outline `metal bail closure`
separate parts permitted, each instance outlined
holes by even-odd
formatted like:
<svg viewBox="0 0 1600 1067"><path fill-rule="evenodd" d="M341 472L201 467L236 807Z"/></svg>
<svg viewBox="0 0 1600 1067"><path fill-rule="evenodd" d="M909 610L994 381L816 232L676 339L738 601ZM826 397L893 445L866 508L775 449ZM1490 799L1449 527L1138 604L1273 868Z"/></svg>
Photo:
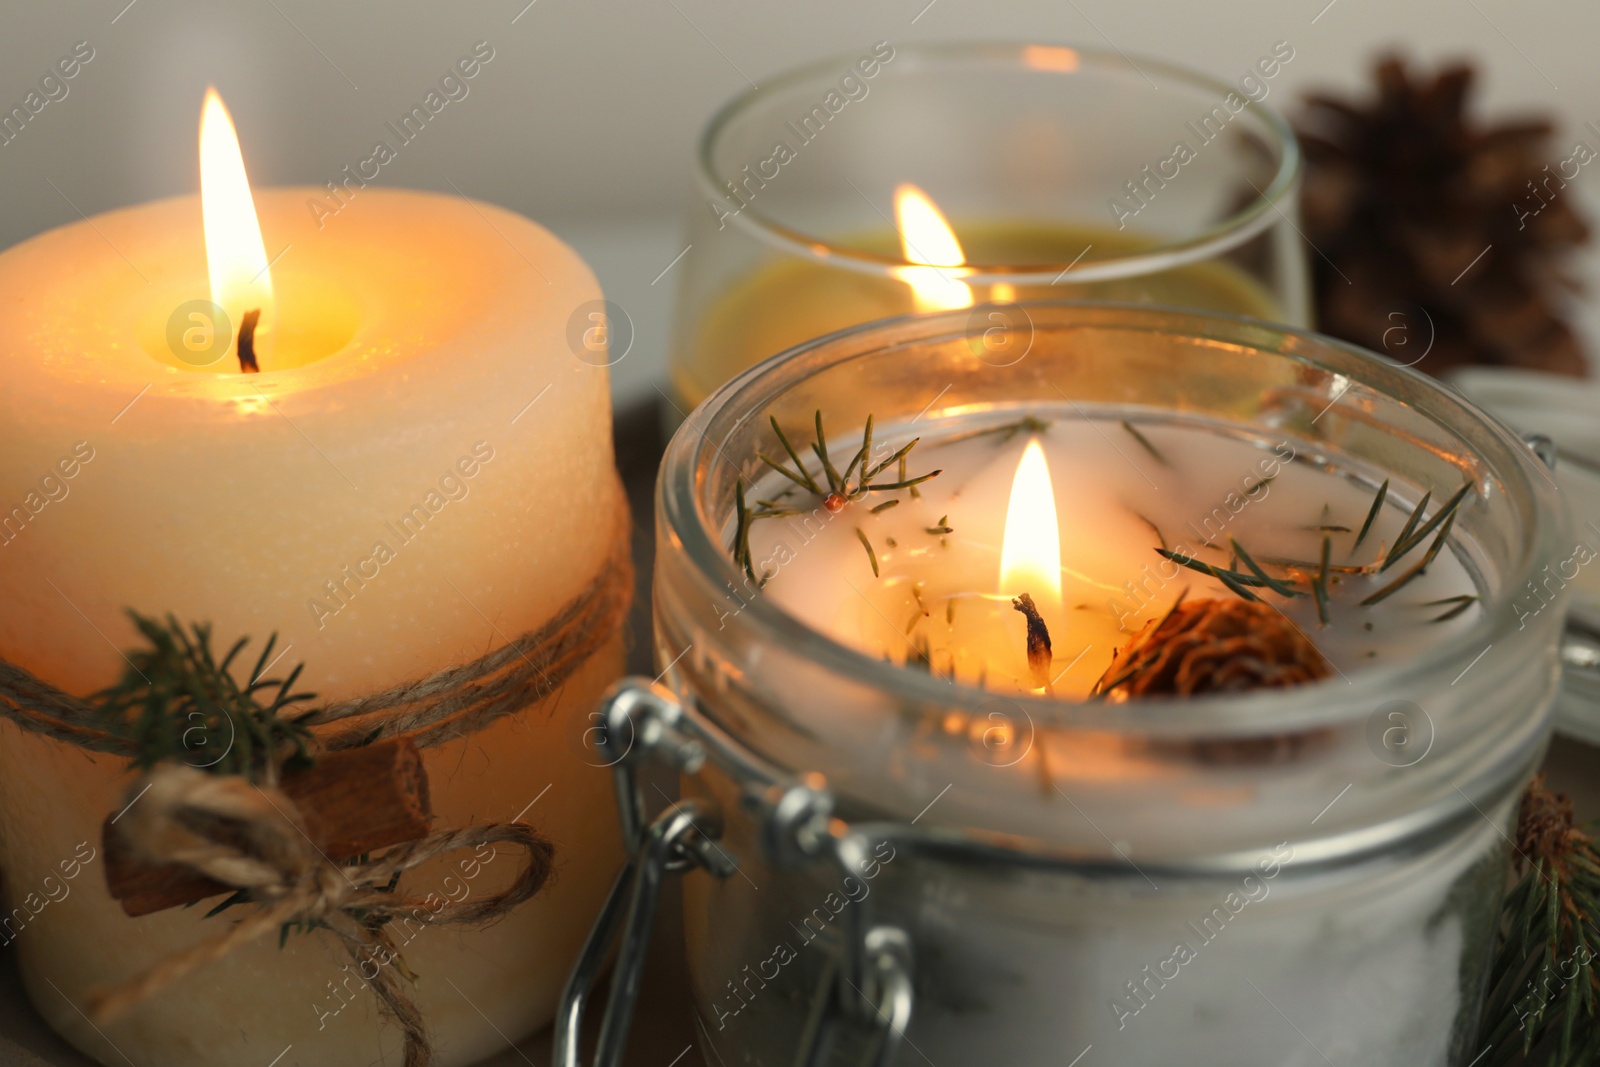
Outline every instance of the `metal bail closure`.
<svg viewBox="0 0 1600 1067"><path fill-rule="evenodd" d="M720 833L720 822L706 804L692 799L675 804L650 825L636 854L620 871L563 990L556 1020L555 1063L560 1067L580 1067L579 1037L583 1015L597 977L616 939L618 954L594 1060L595 1067L616 1067L621 1061L636 1007L645 956L665 874L674 858L700 864L701 853L690 844L697 838L709 840ZM730 863L725 870L713 871L724 877L733 872Z"/></svg>
<svg viewBox="0 0 1600 1067"><path fill-rule="evenodd" d="M890 926L874 926L868 930L855 950L859 954L857 980L849 977L850 961L834 956L824 970L813 1000L795 1064L799 1067L826 1067L838 1063L860 1064L864 1067L893 1067L912 1015L913 999L911 940L903 930Z"/></svg>
<svg viewBox="0 0 1600 1067"><path fill-rule="evenodd" d="M1529 448L1543 463L1548 469L1552 470L1556 468L1558 460L1558 448L1553 438L1546 434L1540 433L1524 433L1521 438Z"/></svg>
<svg viewBox="0 0 1600 1067"><path fill-rule="evenodd" d="M631 856L616 878L562 993L556 1016L555 1057L556 1067L579 1067L581 1021L596 980L615 940L619 948L594 1061L595 1067L615 1067L621 1061L636 1007L643 966L665 873L701 866L722 878L734 873L733 860L713 842L721 833L721 814L707 800L691 799L676 803L646 828L643 796L633 768L648 755L665 756L680 771L693 774L704 760L704 748L678 728L684 712L669 690L643 679L629 678L616 683L601 702L595 748L611 761L624 843Z"/></svg>
<svg viewBox="0 0 1600 1067"><path fill-rule="evenodd" d="M623 836L631 858L618 874L560 997L555 1028L555 1067L581 1067L579 1039L583 1014L614 943L618 955L592 1067L619 1067L637 1003L644 960L665 875L699 867L722 879L735 872L737 863L716 842L722 831L721 811L705 797L677 801L647 826L635 766L647 756L666 761L682 774L695 774L708 759L742 786L746 814L757 823L762 850L779 869L821 864L846 872L857 868L871 841L831 815L833 799L821 774L786 775L735 752L738 742L690 712L666 687L637 677L618 682L601 702L595 748L610 759L615 778ZM913 1010L912 947L909 936L896 926L858 921L842 951L833 957L817 989L795 1059L796 1067L818 1067L839 1062L888 1067L894 1062Z"/></svg>

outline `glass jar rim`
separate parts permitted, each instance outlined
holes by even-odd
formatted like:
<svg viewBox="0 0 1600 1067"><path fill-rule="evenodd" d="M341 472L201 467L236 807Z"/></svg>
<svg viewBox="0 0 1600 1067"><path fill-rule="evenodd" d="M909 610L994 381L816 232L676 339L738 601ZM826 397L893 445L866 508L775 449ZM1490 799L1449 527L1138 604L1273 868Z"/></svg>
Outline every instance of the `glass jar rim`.
<svg viewBox="0 0 1600 1067"><path fill-rule="evenodd" d="M1431 403L1420 412L1455 433L1462 422L1482 428L1504 449L1501 462L1477 453L1503 481L1514 471L1533 506L1519 556L1507 563L1503 580L1472 626L1428 647L1410 661L1361 668L1340 688L1323 683L1244 694L1148 699L1122 704L1066 701L1029 694L1006 694L1041 725L1220 736L1257 731L1261 720L1240 710L1270 704L1274 729L1329 724L1369 713L1375 697L1410 690L1425 676L1474 661L1517 629L1511 606L1517 592L1534 577L1564 527L1561 501L1552 481L1539 479L1532 450L1512 430L1447 384L1336 338L1253 318L1158 305L1064 300L1019 302L1029 313L1066 312L1086 316L1082 324L1110 328L1160 330L1218 343L1266 349L1270 337L1281 341L1271 354L1396 397L1381 381L1404 383ZM862 356L873 335L892 337L897 348L909 339L896 331L917 327L916 339L929 341L958 335L968 320L967 311L911 314L862 324L809 341L763 361L718 388L685 421L667 447L656 489L656 513L661 532L677 542L697 579L711 596L738 585L743 577L702 505L699 460L709 452L727 458L711 435L718 415L737 410L738 425L761 417L774 398L821 367L798 371L804 354L853 339L864 343L839 351L827 367ZM757 595L742 607L738 623L760 640L800 650L827 669L879 692L893 692L929 707L978 709L996 696L992 691L903 668L839 642Z"/></svg>
<svg viewBox="0 0 1600 1067"><path fill-rule="evenodd" d="M1070 270L1076 284L1141 276L1215 258L1247 242L1268 228L1298 188L1303 160L1299 142L1287 120L1273 108L1250 100L1259 120L1272 135L1279 164L1260 196L1204 231L1142 249L1081 264L1077 261L1014 267L979 263L964 264L963 279L974 283L1055 284ZM1141 56L1135 61L1119 50L1017 41L990 41L896 45L897 49L926 65L976 58L1009 62L1039 74L1062 73L1070 76L1087 67L1096 71L1128 70L1223 97L1236 91L1231 84L1173 63ZM884 276L914 264L904 258L879 254L786 226L753 204L725 217L752 237L792 255L827 259L833 267ZM838 54L825 59L790 69L734 95L713 114L700 136L696 156L695 179L701 193L714 200L723 193L713 163L718 141L748 108L782 89L837 75L839 63L855 57ZM1027 64L1028 50L1042 47L1070 51L1074 57L1072 69L1064 72Z"/></svg>

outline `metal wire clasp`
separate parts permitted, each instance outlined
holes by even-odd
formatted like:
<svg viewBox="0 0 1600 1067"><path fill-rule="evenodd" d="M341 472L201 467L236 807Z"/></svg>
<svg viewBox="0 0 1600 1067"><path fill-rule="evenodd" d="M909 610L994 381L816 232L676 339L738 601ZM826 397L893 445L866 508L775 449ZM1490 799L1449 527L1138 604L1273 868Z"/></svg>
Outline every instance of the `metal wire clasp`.
<svg viewBox="0 0 1600 1067"><path fill-rule="evenodd" d="M593 744L612 766L624 843L631 857L619 872L562 993L556 1020L555 1055L556 1067L580 1067L580 1025L595 983L615 941L619 950L594 1060L595 1067L615 1067L621 1061L636 1008L643 966L665 874L699 865L723 878L734 872L732 860L713 843L721 833L720 813L711 804L695 798L676 803L646 827L644 799L635 768L644 757L666 755L682 772L693 773L704 762L704 749L676 729L683 709L664 687L627 678L612 687L603 700Z"/></svg>
<svg viewBox="0 0 1600 1067"><path fill-rule="evenodd" d="M646 758L664 759L682 774L695 774L712 754L727 757L719 765L741 783L748 815L758 823L762 852L774 866L794 868L821 862L851 872L870 849L871 840L832 816L832 798L822 775L779 776L731 753L733 742L708 722L691 717L672 692L660 684L633 677L615 684L602 701L591 741L612 768L628 861L618 875L564 988L556 1017L555 1067L581 1067L579 1041L582 1018L600 972L615 943L617 958L593 1067L616 1067L621 1061L638 998L645 955L665 875L699 867L722 879L736 871L736 861L716 843L722 832L721 811L706 797L679 800L649 824L636 766ZM857 908L853 935L816 994L796 1062L811 1067L829 1062L842 1047L866 1048L865 1061L880 1067L891 1065L910 1019L913 993L911 940L902 929L867 921L865 909Z"/></svg>

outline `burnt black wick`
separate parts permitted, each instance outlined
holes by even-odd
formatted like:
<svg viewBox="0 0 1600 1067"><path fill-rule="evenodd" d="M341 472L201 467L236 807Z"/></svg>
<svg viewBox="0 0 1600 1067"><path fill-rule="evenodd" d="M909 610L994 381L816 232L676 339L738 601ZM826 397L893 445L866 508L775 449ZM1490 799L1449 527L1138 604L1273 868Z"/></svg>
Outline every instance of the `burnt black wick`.
<svg viewBox="0 0 1600 1067"><path fill-rule="evenodd" d="M243 314L238 336L237 352L241 373L259 373L260 369L255 353L254 336L261 314L260 309L252 309Z"/></svg>

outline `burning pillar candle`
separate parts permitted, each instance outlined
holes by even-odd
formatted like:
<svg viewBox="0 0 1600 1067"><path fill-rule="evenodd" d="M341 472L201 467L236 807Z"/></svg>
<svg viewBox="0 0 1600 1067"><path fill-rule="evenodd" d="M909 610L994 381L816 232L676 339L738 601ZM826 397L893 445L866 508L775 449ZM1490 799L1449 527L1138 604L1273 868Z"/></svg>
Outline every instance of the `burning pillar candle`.
<svg viewBox="0 0 1600 1067"><path fill-rule="evenodd" d="M237 636L278 639L277 675L304 661L302 683L324 702L363 696L477 657L547 623L612 565L628 519L611 452L607 371L574 358L566 336L570 314L601 296L590 270L549 232L510 212L454 196L370 189L319 226L306 206L319 189L250 191L227 113L213 96L206 103L201 201L189 196L109 213L35 237L0 256L7 387L0 401L0 657L73 694L89 695L117 679L137 638L125 610L212 624L223 648ZM73 1043L101 1061L177 1066L274 1061L340 1066L396 1058L401 1035L380 1023L372 994L325 935L314 932L245 945L98 1030L81 1014L90 988L120 982L231 921L202 907L130 918L107 895L99 868L100 822L125 804L126 760L83 752L0 720L0 856L6 900L0 939L12 944L34 1005ZM424 752L439 827L523 818L554 840L558 876L549 889L490 929L426 928L403 951L441 1064L468 1063L543 1025L618 859L608 772L581 762L578 719L621 668L620 637L612 633L548 699ZM406 876L415 894L484 894L508 881L518 860L504 853L466 877L448 856ZM63 883L64 863L83 873Z"/></svg>

